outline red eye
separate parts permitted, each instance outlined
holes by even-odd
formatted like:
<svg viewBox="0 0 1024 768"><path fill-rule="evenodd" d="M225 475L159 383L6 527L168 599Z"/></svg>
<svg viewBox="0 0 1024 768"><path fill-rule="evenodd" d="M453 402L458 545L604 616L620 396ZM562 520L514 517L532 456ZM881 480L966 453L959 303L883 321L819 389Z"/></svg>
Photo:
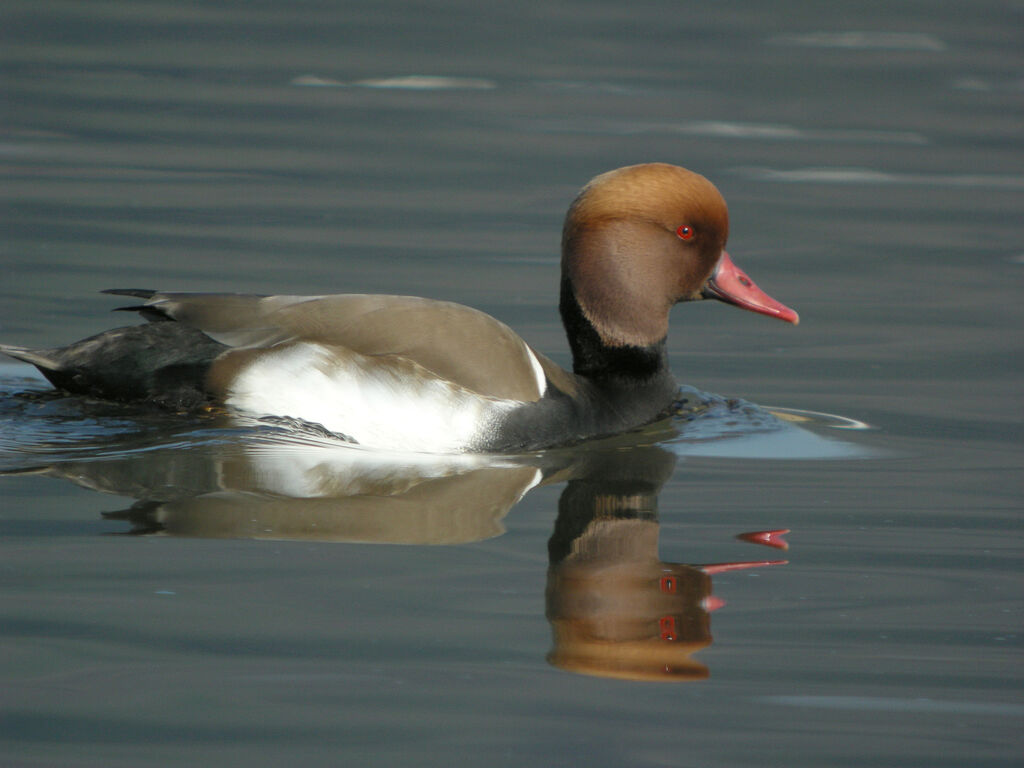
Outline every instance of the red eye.
<svg viewBox="0 0 1024 768"><path fill-rule="evenodd" d="M694 231L692 227L688 225L683 225L677 228L676 233L679 238L683 240L690 240L694 235Z"/></svg>

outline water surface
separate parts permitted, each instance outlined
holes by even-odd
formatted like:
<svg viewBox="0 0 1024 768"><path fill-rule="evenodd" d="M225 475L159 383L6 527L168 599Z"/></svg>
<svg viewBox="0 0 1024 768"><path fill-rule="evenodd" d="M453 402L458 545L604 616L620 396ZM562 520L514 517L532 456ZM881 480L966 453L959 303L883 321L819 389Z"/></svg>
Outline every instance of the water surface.
<svg viewBox="0 0 1024 768"><path fill-rule="evenodd" d="M1024 267L1021 8L1001 2L848 6L561 3L556 7L447 3L300 4L14 3L3 5L0 334L5 342L50 347L112 326L110 287L298 293L389 292L456 300L493 313L563 365L569 357L556 312L559 228L566 205L588 177L623 164L656 160L683 164L712 178L731 205L730 254L765 290L801 312L797 329L712 302L676 308L668 341L679 380L718 397L707 410L607 444L515 459L383 462L272 426L242 426L57 397L25 365L0 364L0 681L0 745L10 765L423 765L978 766L1017 765L1020 753L1022 271Z"/></svg>

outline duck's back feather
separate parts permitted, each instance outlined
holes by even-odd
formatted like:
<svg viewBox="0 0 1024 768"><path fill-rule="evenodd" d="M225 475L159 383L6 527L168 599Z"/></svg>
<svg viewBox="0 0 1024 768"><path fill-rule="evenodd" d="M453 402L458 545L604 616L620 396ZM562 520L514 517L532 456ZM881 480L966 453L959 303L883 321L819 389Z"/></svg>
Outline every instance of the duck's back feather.
<svg viewBox="0 0 1024 768"><path fill-rule="evenodd" d="M551 363L533 351L514 331L488 314L460 304L405 296L351 294L320 296L269 296L224 294L152 293L144 304L136 308L149 318L161 316L198 329L217 342L233 347L266 348L289 340L342 347L365 356L397 356L410 360L446 380L484 396L530 402L539 400L546 387L545 370ZM135 292L130 295L144 295L149 292Z"/></svg>

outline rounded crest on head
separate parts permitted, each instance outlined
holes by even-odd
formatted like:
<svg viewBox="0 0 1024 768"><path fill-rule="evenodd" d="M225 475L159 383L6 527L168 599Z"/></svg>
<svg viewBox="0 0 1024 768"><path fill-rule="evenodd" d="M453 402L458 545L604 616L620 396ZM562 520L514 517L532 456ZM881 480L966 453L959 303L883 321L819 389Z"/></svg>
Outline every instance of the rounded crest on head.
<svg viewBox="0 0 1024 768"><path fill-rule="evenodd" d="M703 176L682 167L664 163L649 163L623 167L598 175L585 185L571 207L566 219L566 226L604 219L639 218L656 221L673 230L683 224L695 225L699 223L721 235L723 248L728 235L728 210L724 199L714 184ZM679 221L679 216L691 215L693 221Z"/></svg>
<svg viewBox="0 0 1024 768"><path fill-rule="evenodd" d="M718 189L702 175L664 162L622 167L595 177L581 191L566 215L562 244L562 275L582 313L607 346L647 346L660 342L667 335L669 310L675 302L698 298L722 254L728 235L728 209Z"/></svg>

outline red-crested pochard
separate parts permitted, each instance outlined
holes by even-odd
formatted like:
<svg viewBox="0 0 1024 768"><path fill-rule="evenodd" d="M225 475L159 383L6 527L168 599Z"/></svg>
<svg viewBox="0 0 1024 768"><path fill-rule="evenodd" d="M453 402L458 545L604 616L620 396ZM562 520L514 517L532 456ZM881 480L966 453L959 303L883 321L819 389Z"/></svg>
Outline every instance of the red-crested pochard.
<svg viewBox="0 0 1024 768"><path fill-rule="evenodd" d="M572 352L573 372L565 371L492 316L459 304L414 297L381 295L274 296L171 293L137 290L108 291L145 299L141 305L123 308L140 312L150 323L114 329L63 348L39 350L0 345L1 352L35 365L59 389L106 399L151 401L178 409L220 403L249 415L290 417L314 423L369 448L436 453L522 451L566 444L642 426L669 413L679 389L667 365L666 340L670 310L675 303L711 298L797 324L797 313L766 295L735 265L724 250L728 233L728 208L715 186L702 176L674 165L654 163L624 167L595 177L569 207L563 230L560 311Z"/></svg>

